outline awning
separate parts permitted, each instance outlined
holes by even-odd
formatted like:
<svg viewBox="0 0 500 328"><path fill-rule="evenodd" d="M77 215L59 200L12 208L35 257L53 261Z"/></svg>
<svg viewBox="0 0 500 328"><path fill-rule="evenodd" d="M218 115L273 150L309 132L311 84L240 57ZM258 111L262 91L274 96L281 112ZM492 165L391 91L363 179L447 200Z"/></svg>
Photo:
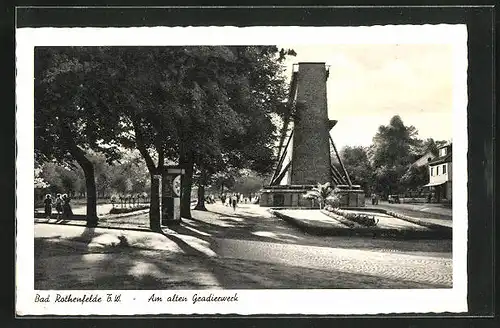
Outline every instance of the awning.
<svg viewBox="0 0 500 328"><path fill-rule="evenodd" d="M446 181L442 182L432 182L427 184L422 187L425 187L436 186L441 185L446 183Z"/></svg>

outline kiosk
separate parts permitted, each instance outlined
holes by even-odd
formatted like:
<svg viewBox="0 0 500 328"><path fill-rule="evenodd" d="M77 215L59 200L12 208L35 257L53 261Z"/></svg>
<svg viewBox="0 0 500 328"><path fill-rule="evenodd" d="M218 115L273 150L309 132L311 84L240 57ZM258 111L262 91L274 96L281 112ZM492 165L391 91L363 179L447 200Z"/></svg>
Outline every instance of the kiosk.
<svg viewBox="0 0 500 328"><path fill-rule="evenodd" d="M169 166L165 168L162 180L162 197L161 214L162 218L161 221L162 225L166 226L179 224L181 222L180 205L180 200L182 196L181 180L185 170L177 166Z"/></svg>

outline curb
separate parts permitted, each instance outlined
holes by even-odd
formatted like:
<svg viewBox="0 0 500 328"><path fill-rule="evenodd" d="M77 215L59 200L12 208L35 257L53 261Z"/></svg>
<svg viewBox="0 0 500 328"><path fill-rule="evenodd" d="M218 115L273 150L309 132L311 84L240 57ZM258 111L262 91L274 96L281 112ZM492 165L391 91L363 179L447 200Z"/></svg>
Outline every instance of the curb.
<svg viewBox="0 0 500 328"><path fill-rule="evenodd" d="M277 217L295 226L301 230L307 233L319 236L343 236L376 237L395 239L401 239L405 240L412 239L452 239L451 229L447 230L432 230L428 231L414 230L382 229L374 229L369 227L363 228L352 228L322 227L310 224L303 221L278 212L274 210L269 211Z"/></svg>
<svg viewBox="0 0 500 328"><path fill-rule="evenodd" d="M433 230L437 230L452 233L452 228L444 225L434 224L418 218L412 217L402 214L398 213L394 211L380 208L368 208L370 207L361 208L345 207L341 209L363 211L377 212L392 216L402 220L422 226Z"/></svg>
<svg viewBox="0 0 500 328"><path fill-rule="evenodd" d="M88 227L84 224L80 224L68 222L64 223L50 222L35 222L35 224L60 225L58 226L71 226L87 228L97 228L101 229L120 230L136 231L147 232L155 232L153 231L147 228L143 228L137 227L138 228L124 227L103 226L98 224L97 226L93 227ZM162 233L160 232L156 232L157 233ZM78 221L80 220L76 220L74 221Z"/></svg>

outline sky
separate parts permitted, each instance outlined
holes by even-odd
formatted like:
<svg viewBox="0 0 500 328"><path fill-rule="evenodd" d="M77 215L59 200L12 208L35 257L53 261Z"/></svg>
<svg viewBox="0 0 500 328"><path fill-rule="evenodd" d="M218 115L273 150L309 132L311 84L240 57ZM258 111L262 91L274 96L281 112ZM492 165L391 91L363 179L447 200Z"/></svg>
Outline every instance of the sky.
<svg viewBox="0 0 500 328"><path fill-rule="evenodd" d="M452 140L452 103L453 61L451 44L433 44L348 44L322 45L278 45L279 48L292 48L297 52L297 56L287 59L286 64L287 70L286 75L288 79L291 77L292 65L299 62L324 62L329 66L329 77L327 83L327 94L329 118L338 120L337 125L332 129L331 134L338 148L345 146L369 146L380 125L387 125L393 115L400 115L405 125L412 125L417 128L419 137L423 139L431 137L440 140Z"/></svg>

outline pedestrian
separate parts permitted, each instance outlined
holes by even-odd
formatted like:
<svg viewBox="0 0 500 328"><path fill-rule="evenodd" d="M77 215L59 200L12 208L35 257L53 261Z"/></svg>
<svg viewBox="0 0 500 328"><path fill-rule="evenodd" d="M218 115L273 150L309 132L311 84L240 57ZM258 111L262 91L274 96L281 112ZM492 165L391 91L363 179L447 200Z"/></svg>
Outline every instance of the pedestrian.
<svg viewBox="0 0 500 328"><path fill-rule="evenodd" d="M70 203L70 199L67 194L66 194L62 195L63 204L62 207L62 218L65 220L71 220L73 215L73 214Z"/></svg>
<svg viewBox="0 0 500 328"><path fill-rule="evenodd" d="M236 194L234 194L232 198L232 203L233 211L235 211L237 203L238 198Z"/></svg>
<svg viewBox="0 0 500 328"><path fill-rule="evenodd" d="M61 194L57 194L56 196L55 203L55 208L57 212L57 219L59 219L61 218L61 214L63 211L63 201L61 197Z"/></svg>
<svg viewBox="0 0 500 328"><path fill-rule="evenodd" d="M45 215L47 219L50 219L51 214L52 210L52 199L50 194L47 194L44 200L44 205Z"/></svg>

